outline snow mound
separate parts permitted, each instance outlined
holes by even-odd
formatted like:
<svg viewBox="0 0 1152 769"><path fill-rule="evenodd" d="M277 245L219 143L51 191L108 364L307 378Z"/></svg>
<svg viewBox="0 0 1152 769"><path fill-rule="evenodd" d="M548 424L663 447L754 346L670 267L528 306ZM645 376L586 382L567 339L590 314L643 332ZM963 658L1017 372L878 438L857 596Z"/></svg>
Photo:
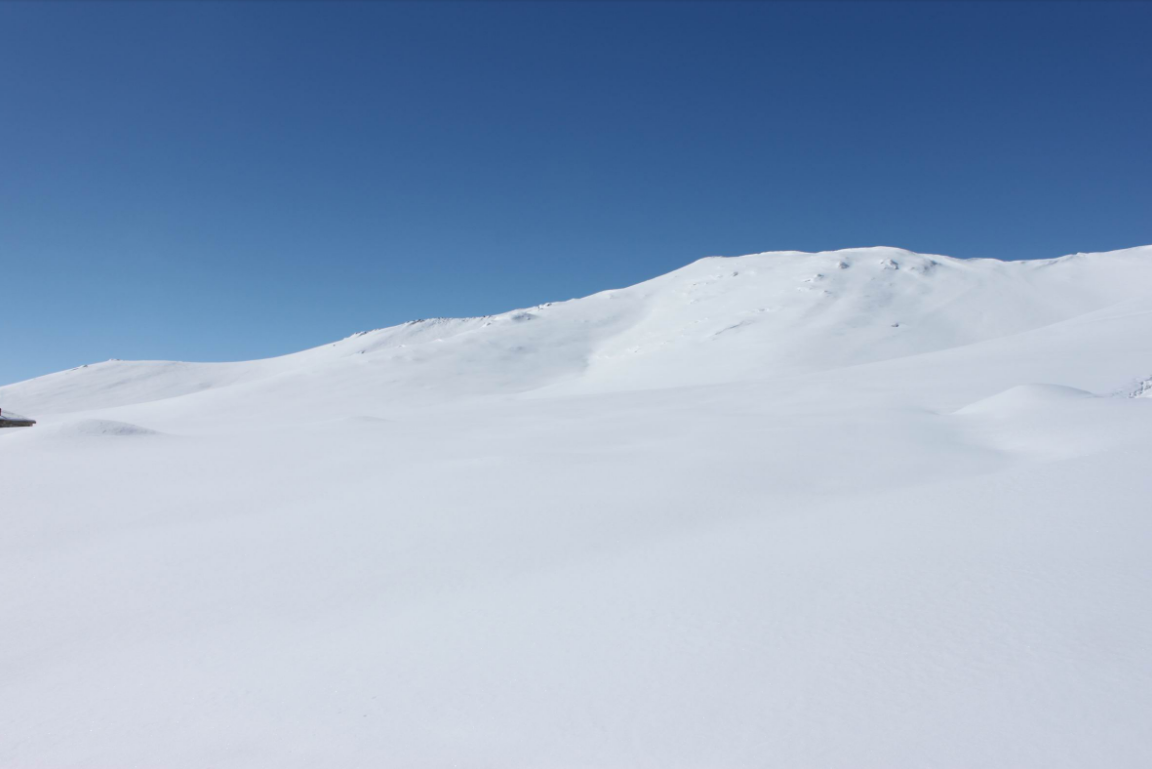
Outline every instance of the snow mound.
<svg viewBox="0 0 1152 769"><path fill-rule="evenodd" d="M136 437L157 436L163 434L157 431L131 423L113 420L95 419L80 419L45 426L44 432L59 436L76 437Z"/></svg>
<svg viewBox="0 0 1152 769"><path fill-rule="evenodd" d="M1093 393L1077 388L1053 384L1026 384L1010 388L990 397L979 400L958 410L957 414L1003 417L1050 408L1071 402L1097 398Z"/></svg>
<svg viewBox="0 0 1152 769"><path fill-rule="evenodd" d="M322 423L334 426L353 425L372 425L391 424L393 420L371 415L348 415L326 420Z"/></svg>

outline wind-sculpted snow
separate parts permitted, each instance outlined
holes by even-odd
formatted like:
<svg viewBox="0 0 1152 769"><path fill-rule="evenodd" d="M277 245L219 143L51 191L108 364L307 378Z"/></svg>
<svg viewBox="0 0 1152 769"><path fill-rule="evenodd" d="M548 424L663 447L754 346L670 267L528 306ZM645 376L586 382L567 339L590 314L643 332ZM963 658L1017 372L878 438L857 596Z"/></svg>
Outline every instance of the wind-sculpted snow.
<svg viewBox="0 0 1152 769"><path fill-rule="evenodd" d="M36 427L0 431L0 617L0 766L316 767L932 767L1141 768L1152 765L1152 472L1152 397L1152 248L1031 262L964 261L885 248L706 259L637 286L484 318L424 320L364 333L295 355L244 363L107 362L0 388L0 405L38 419Z"/></svg>

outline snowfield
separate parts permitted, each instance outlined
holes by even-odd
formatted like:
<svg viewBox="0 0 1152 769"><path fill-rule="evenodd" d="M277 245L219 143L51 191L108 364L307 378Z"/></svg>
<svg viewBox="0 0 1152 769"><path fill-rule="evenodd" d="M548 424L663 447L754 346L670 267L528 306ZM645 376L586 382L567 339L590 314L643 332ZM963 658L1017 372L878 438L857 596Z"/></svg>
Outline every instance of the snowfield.
<svg viewBox="0 0 1152 769"><path fill-rule="evenodd" d="M956 768L1152 767L1152 354L1152 247L1039 261L960 260L887 248L705 259L636 286L484 318L419 320L280 358L241 363L103 362L0 388L0 405L39 420L37 427L0 431L0 767L347 767Z"/></svg>

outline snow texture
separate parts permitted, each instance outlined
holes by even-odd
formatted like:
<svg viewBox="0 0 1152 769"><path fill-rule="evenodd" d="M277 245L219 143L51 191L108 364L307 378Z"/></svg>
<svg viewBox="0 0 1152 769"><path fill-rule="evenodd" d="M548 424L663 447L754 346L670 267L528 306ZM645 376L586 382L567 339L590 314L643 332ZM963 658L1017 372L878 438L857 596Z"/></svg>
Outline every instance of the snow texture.
<svg viewBox="0 0 1152 769"><path fill-rule="evenodd" d="M1144 397L1152 368L1152 247L1039 261L959 260L886 248L709 258L633 287L484 318L423 320L361 334L295 355L246 363L104 362L0 388L0 404L35 416L36 428L0 431L0 525L0 766L319 767L939 767L1152 767L1152 398Z"/></svg>

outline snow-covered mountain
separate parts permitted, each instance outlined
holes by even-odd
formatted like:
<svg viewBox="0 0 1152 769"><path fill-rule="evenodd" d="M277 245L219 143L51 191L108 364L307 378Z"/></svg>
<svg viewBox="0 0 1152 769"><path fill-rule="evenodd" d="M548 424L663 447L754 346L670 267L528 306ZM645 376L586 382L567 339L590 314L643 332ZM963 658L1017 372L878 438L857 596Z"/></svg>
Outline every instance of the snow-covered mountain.
<svg viewBox="0 0 1152 769"><path fill-rule="evenodd" d="M333 344L278 358L240 363L208 363L107 361L0 389L0 400L39 414L112 407L210 392L211 397L187 401L192 408L217 407L221 401L258 402L275 395L277 407L316 410L314 404L363 403L379 406L382 397L424 401L488 394L605 392L772 379L940 351L1035 330L1148 297L1152 276L1152 247L1039 261L966 260L917 254L889 247L819 253L775 252L733 258L711 257L633 287L481 318L432 318L354 335Z"/></svg>
<svg viewBox="0 0 1152 769"><path fill-rule="evenodd" d="M1152 247L1039 261L960 260L886 248L708 258L636 286L484 318L418 320L280 358L240 363L103 362L0 388L0 405L40 420L36 428L0 431L0 614L7 622L0 641L0 765L663 767L1141 767L1152 764L1152 506Z"/></svg>

